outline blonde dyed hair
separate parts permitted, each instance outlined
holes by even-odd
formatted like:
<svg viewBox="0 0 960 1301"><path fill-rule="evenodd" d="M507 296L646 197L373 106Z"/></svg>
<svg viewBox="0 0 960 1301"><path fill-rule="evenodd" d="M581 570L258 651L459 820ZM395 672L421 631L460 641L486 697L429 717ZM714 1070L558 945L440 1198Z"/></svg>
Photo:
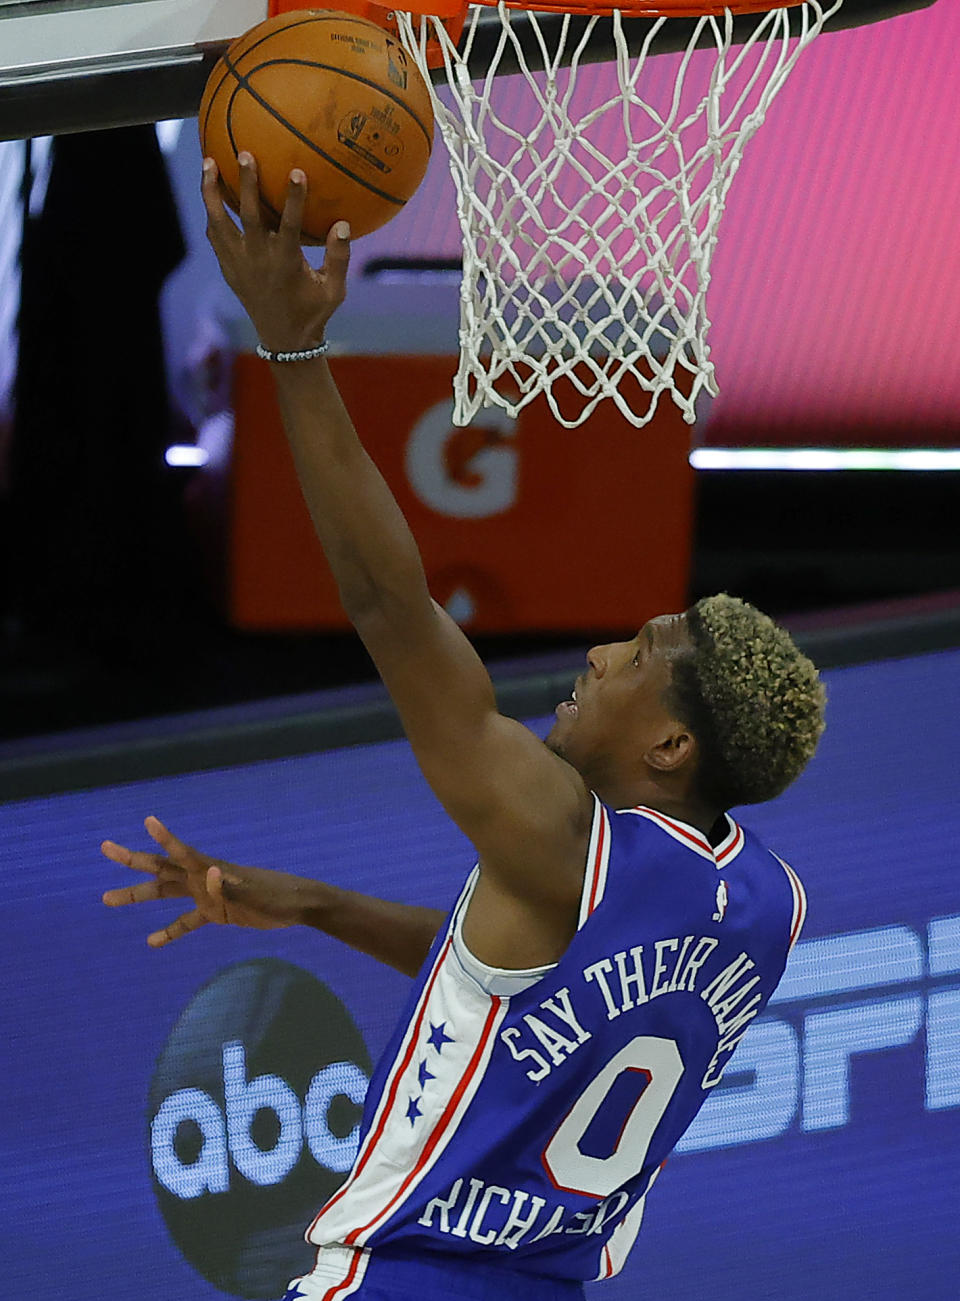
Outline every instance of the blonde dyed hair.
<svg viewBox="0 0 960 1301"><path fill-rule="evenodd" d="M674 661L671 702L679 717L695 733L701 749L699 780L702 795L719 803L725 809L733 805L762 802L778 796L801 772L815 751L824 727L826 693L813 662L798 649L787 631L749 603L724 593L700 599L686 614L693 650Z"/></svg>

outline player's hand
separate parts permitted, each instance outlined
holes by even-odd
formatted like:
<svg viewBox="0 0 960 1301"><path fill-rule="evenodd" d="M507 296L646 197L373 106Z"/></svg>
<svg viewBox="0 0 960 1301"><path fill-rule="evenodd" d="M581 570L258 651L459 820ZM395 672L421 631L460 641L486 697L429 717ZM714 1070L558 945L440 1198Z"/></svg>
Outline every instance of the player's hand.
<svg viewBox="0 0 960 1301"><path fill-rule="evenodd" d="M328 234L323 269L313 269L302 254L300 239L307 188L306 176L300 169L293 169L278 230L272 232L263 222L258 188L256 160L249 153L241 152L239 209L241 230L227 213L218 181L218 170L213 159L204 159L202 193L208 219L206 232L227 283L241 301L257 331L261 344L271 351L299 351L322 342L325 325L345 297L350 247L348 223L336 221Z"/></svg>
<svg viewBox="0 0 960 1301"><path fill-rule="evenodd" d="M143 883L106 891L101 898L109 907L174 898L192 899L194 906L161 929L149 934L146 942L153 947L162 946L211 922L261 929L281 928L299 923L303 915L303 888L313 884L298 877L261 868L243 867L217 860L181 842L154 816L144 820L147 831L164 853L137 852L108 840L101 844L102 853L111 860L151 877Z"/></svg>

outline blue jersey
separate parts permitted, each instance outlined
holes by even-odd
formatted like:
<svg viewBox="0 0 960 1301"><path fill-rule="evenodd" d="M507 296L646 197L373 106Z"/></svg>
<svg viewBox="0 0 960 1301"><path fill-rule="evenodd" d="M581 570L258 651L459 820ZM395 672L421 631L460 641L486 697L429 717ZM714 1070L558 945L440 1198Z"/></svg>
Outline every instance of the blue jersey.
<svg viewBox="0 0 960 1301"><path fill-rule="evenodd" d="M803 921L805 897L794 871L728 817L726 837L715 849L697 829L648 808L613 811L596 800L577 931L558 964L531 972L497 972L473 959L462 942L461 923L478 875L475 868L416 981L407 1010L370 1083L356 1162L342 1187L323 1208L306 1236L320 1247L451 1254L558 1280L600 1280L620 1271L639 1229L647 1194L663 1163L717 1083L739 1040L773 993Z"/></svg>

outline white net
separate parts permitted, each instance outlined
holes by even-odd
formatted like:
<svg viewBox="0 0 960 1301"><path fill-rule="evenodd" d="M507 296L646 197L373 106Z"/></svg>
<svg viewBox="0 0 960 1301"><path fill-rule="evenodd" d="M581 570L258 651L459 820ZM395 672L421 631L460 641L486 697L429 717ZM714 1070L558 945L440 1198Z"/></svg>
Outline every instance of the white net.
<svg viewBox="0 0 960 1301"><path fill-rule="evenodd" d="M401 39L427 79L426 42L431 35L440 42L448 88L434 94L434 107L456 186L463 247L459 366L454 385L456 424L466 424L485 406L499 406L515 415L542 392L559 424L576 428L607 398L637 427L652 419L661 394L668 393L692 424L698 395L717 391L707 339L706 297L720 217L744 150L800 55L843 1L809 0L795 11L793 37L787 9L766 13L744 44L735 45L731 13L697 20L684 53L651 56L665 17L652 22L640 48L631 52L620 13L574 25L564 16L551 49L536 13L525 14L542 71L530 68L530 37L519 39L509 8L499 5L499 37L482 81L470 81L471 51L485 7L473 5L458 49L438 20L398 12ZM614 66L582 62L599 21L613 27ZM515 76L497 76L501 62L521 69ZM527 93L517 94L519 76L527 81Z"/></svg>

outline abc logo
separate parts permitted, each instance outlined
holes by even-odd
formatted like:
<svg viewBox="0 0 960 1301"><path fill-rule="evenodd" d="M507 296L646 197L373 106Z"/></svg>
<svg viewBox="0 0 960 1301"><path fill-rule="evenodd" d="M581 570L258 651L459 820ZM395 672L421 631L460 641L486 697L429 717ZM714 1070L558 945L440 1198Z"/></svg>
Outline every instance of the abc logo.
<svg viewBox="0 0 960 1301"><path fill-rule="evenodd" d="M226 1293L245 1298L276 1298L285 1291L289 1279L312 1268L314 1252L303 1240L304 1231L320 1207L341 1184L356 1155L362 1104L371 1072L365 1043L345 1007L326 986L293 963L261 958L227 968L197 994L180 1017L158 1061L149 1092L149 1138L155 1190L166 1224L181 1253L200 1274Z"/></svg>

